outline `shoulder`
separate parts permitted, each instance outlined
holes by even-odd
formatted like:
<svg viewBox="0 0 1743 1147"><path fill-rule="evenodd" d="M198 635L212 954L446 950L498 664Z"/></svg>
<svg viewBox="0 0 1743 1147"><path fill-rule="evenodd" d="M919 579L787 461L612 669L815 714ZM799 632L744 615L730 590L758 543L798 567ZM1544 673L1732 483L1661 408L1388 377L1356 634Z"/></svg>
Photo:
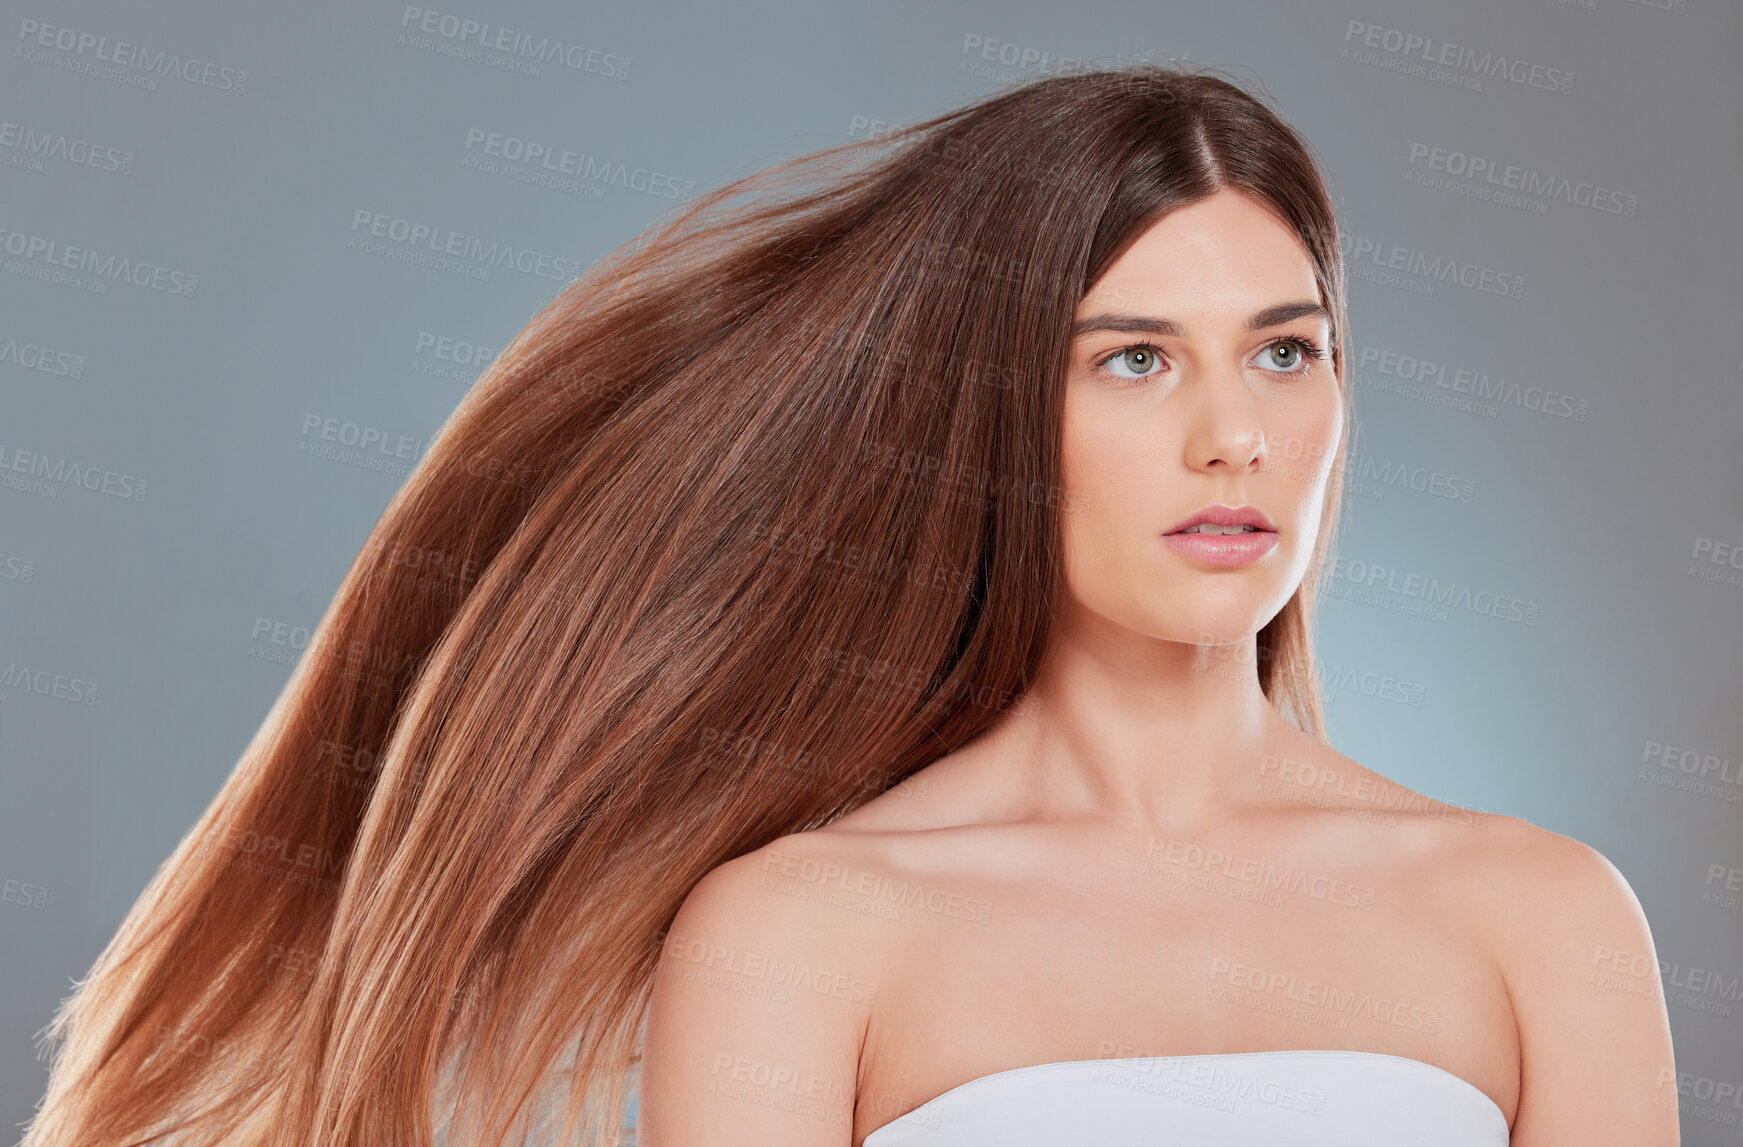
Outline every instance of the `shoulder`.
<svg viewBox="0 0 1743 1147"><path fill-rule="evenodd" d="M815 1144L821 1132L852 1125L859 1057L882 976L879 937L866 920L823 895L826 878L854 859L851 842L834 840L826 831L788 835L712 869L691 889L661 940L643 1041L640 1118L649 1144L739 1140L781 1147Z"/></svg>
<svg viewBox="0 0 1743 1147"><path fill-rule="evenodd" d="M1483 829L1458 842L1448 870L1472 918L1478 921L1506 988L1518 1029L1521 1095L1513 1130L1516 1143L1572 1135L1574 1140L1674 1144L1676 1104L1671 1038L1652 935L1640 901L1619 869L1594 847L1513 817L1487 814Z"/></svg>
<svg viewBox="0 0 1743 1147"><path fill-rule="evenodd" d="M1544 929L1552 921L1562 926L1562 936L1595 942L1605 939L1640 942L1649 940L1645 915L1629 883L1616 866L1596 849L1576 839L1540 827L1513 816L1481 812L1475 831L1448 835L1449 873L1486 906L1483 914L1504 931L1497 938L1503 953L1545 940Z"/></svg>
<svg viewBox="0 0 1743 1147"><path fill-rule="evenodd" d="M1651 951L1650 933L1643 909L1625 877L1607 857L1588 844L1509 815L1463 810L1467 816L1433 835L1428 857L1437 882L1478 930L1512 991L1531 991L1549 961L1564 971L1575 961L1588 968L1618 956L1635 959Z"/></svg>
<svg viewBox="0 0 1743 1147"><path fill-rule="evenodd" d="M687 933L734 941L796 956L822 957L852 953L857 964L875 958L877 946L870 942L877 932L865 924L864 914L844 910L841 902L830 894L844 876L870 863L866 843L852 836L822 829L788 834L716 867L692 888L669 929L670 938Z"/></svg>
<svg viewBox="0 0 1743 1147"><path fill-rule="evenodd" d="M1320 816L1324 824L1335 825L1352 850L1369 856L1392 872L1407 873L1413 890L1457 915L1491 953L1511 992L1533 992L1548 961L1563 971L1574 961L1632 960L1637 969L1652 948L1646 918L1632 889L1619 869L1594 847L1515 817L1449 803L1406 787L1322 745L1313 744L1265 764L1266 792L1274 800Z"/></svg>

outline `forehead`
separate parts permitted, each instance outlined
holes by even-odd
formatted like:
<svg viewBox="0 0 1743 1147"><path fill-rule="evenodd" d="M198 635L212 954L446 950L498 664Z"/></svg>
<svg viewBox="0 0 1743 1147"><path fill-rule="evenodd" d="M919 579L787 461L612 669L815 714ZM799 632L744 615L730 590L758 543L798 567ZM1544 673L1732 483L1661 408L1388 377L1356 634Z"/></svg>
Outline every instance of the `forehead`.
<svg viewBox="0 0 1743 1147"><path fill-rule="evenodd" d="M1112 265L1079 308L1080 315L1100 306L1099 294L1141 303L1148 314L1186 314L1196 309L1241 306L1241 315L1273 302L1319 298L1312 260L1296 233L1268 208L1244 193L1225 188L1205 199L1168 213L1140 234Z"/></svg>

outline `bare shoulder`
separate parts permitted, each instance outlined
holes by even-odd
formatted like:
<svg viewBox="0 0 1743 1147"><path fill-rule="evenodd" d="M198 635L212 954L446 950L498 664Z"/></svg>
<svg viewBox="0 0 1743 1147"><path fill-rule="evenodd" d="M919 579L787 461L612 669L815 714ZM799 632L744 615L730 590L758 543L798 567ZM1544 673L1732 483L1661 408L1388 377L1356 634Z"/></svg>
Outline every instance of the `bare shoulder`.
<svg viewBox="0 0 1743 1147"><path fill-rule="evenodd" d="M882 975L878 923L841 907L827 892L833 872L856 861L854 843L821 831L790 834L715 868L692 888L662 940L643 1044L638 1122L645 1147L705 1142L785 1145L850 1143L859 1057Z"/></svg>
<svg viewBox="0 0 1743 1147"><path fill-rule="evenodd" d="M1617 866L1588 844L1512 816L1465 808L1425 796L1321 746L1301 744L1289 759L1266 762L1264 791L1271 799L1316 814L1336 839L1409 883L1423 904L1452 915L1460 931L1485 952L1504 989L1517 1037L1519 1093L1510 1134L1511 1147L1540 1147L1567 1142L1612 1143L1671 1147L1678 1142L1676 1087L1670 1033L1652 937L1641 903Z"/></svg>
<svg viewBox="0 0 1743 1147"><path fill-rule="evenodd" d="M1653 941L1645 912L1625 877L1610 860L1590 845L1510 816L1486 814L1483 828L1449 844L1449 879L1481 930L1505 982L1519 1034L1521 1095L1512 1135L1515 1147L1568 1140L1668 1145L1678 1142L1675 1078L1670 1033Z"/></svg>
<svg viewBox="0 0 1743 1147"><path fill-rule="evenodd" d="M1578 840L1535 825L1518 817L1480 812L1475 831L1446 835L1447 876L1484 907L1480 915L1492 925L1496 951L1507 963L1525 960L1548 939L1547 928L1555 923L1555 936L1597 943L1650 945L1645 914L1624 875L1598 850Z"/></svg>
<svg viewBox="0 0 1743 1147"><path fill-rule="evenodd" d="M1625 877L1608 858L1591 846L1518 817L1456 805L1421 794L1329 751L1321 767L1345 768L1356 779L1335 811L1374 809L1392 821L1408 824L1413 831L1390 835L1412 855L1393 858L1414 863L1483 938L1512 991L1529 987L1533 969L1542 969L1545 958L1583 961L1586 968L1621 955L1635 961L1651 952L1651 939L1644 911Z"/></svg>
<svg viewBox="0 0 1743 1147"><path fill-rule="evenodd" d="M1263 792L1274 801L1323 815L1322 822L1347 825L1341 838L1358 850L1363 842L1379 842L1380 849L1367 855L1398 873L1410 873L1414 888L1456 913L1492 954L1514 998L1539 986L1546 960L1564 972L1575 963L1588 971L1601 962L1622 957L1639 970L1651 952L1651 939L1642 907L1621 871L1594 847L1516 817L1458 805L1421 793L1378 773L1321 744L1302 741L1287 755L1267 760L1261 770ZM1375 832L1361 833L1363 822L1378 826Z"/></svg>
<svg viewBox="0 0 1743 1147"><path fill-rule="evenodd" d="M871 843L854 835L831 832L827 828L789 834L716 867L693 887L669 929L666 952L675 954L681 942L705 939L712 945L731 943L743 949L789 960L830 961L872 972L883 946L876 942L882 931L865 914L848 910L831 893L841 876L873 862Z"/></svg>
<svg viewBox="0 0 1743 1147"><path fill-rule="evenodd" d="M1656 956L1646 914L1627 879L1609 859L1592 846L1510 815L1484 814L1483 831L1463 834L1449 848L1449 876L1481 925L1519 1011L1523 1039L1535 1036L1528 1026L1543 1001L1567 999L1570 987L1580 986L1575 998L1592 996L1584 988L1601 988L1605 977L1620 970L1630 984L1611 984L1610 995L1651 1000L1658 996Z"/></svg>

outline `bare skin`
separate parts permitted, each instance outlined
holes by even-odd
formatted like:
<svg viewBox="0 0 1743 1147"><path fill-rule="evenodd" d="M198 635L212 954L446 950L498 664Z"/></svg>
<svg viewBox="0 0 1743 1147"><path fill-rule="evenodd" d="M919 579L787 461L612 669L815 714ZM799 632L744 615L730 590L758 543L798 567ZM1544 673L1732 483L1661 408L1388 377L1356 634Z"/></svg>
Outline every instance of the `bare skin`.
<svg viewBox="0 0 1743 1147"><path fill-rule="evenodd" d="M1616 968L1657 967L1645 918L1622 876L1592 848L1513 818L1446 806L1383 778L1294 728L1263 697L1253 665L1256 634L1296 592L1311 555L1342 423L1343 393L1329 363L1287 351L1291 336L1328 346L1325 317L1309 313L1250 330L1249 318L1277 305L1318 299L1310 260L1289 228L1252 200L1228 190L1161 219L1115 262L1076 315L1135 314L1173 320L1162 333L1091 329L1075 339L1068 382L1062 478L1084 511L1063 514L1067 592L1046 662L1031 692L978 738L824 829L792 835L716 869L694 889L671 928L648 1017L639 1108L641 1147L860 1145L868 1134L955 1086L1002 1070L1072 1060L1303 1049L1375 1051L1431 1063L1474 1085L1502 1111L1516 1147L1569 1143L1662 1146L1679 1142L1669 1029L1663 1002ZM1211 502L1260 507L1277 527L1277 546L1245 566L1212 566L1157 541L1177 521Z"/></svg>

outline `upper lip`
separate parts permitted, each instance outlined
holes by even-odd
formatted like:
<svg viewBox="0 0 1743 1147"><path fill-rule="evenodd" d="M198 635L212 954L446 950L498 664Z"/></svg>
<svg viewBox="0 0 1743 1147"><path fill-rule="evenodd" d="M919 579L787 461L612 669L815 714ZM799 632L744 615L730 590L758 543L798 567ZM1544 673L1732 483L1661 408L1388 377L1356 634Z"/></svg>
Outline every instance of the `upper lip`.
<svg viewBox="0 0 1743 1147"><path fill-rule="evenodd" d="M1213 504L1202 508L1163 532L1170 535L1203 523L1208 523L1226 526L1231 525L1249 525L1263 531L1276 532L1275 527L1267 515L1257 508L1249 505L1231 506L1220 504Z"/></svg>

